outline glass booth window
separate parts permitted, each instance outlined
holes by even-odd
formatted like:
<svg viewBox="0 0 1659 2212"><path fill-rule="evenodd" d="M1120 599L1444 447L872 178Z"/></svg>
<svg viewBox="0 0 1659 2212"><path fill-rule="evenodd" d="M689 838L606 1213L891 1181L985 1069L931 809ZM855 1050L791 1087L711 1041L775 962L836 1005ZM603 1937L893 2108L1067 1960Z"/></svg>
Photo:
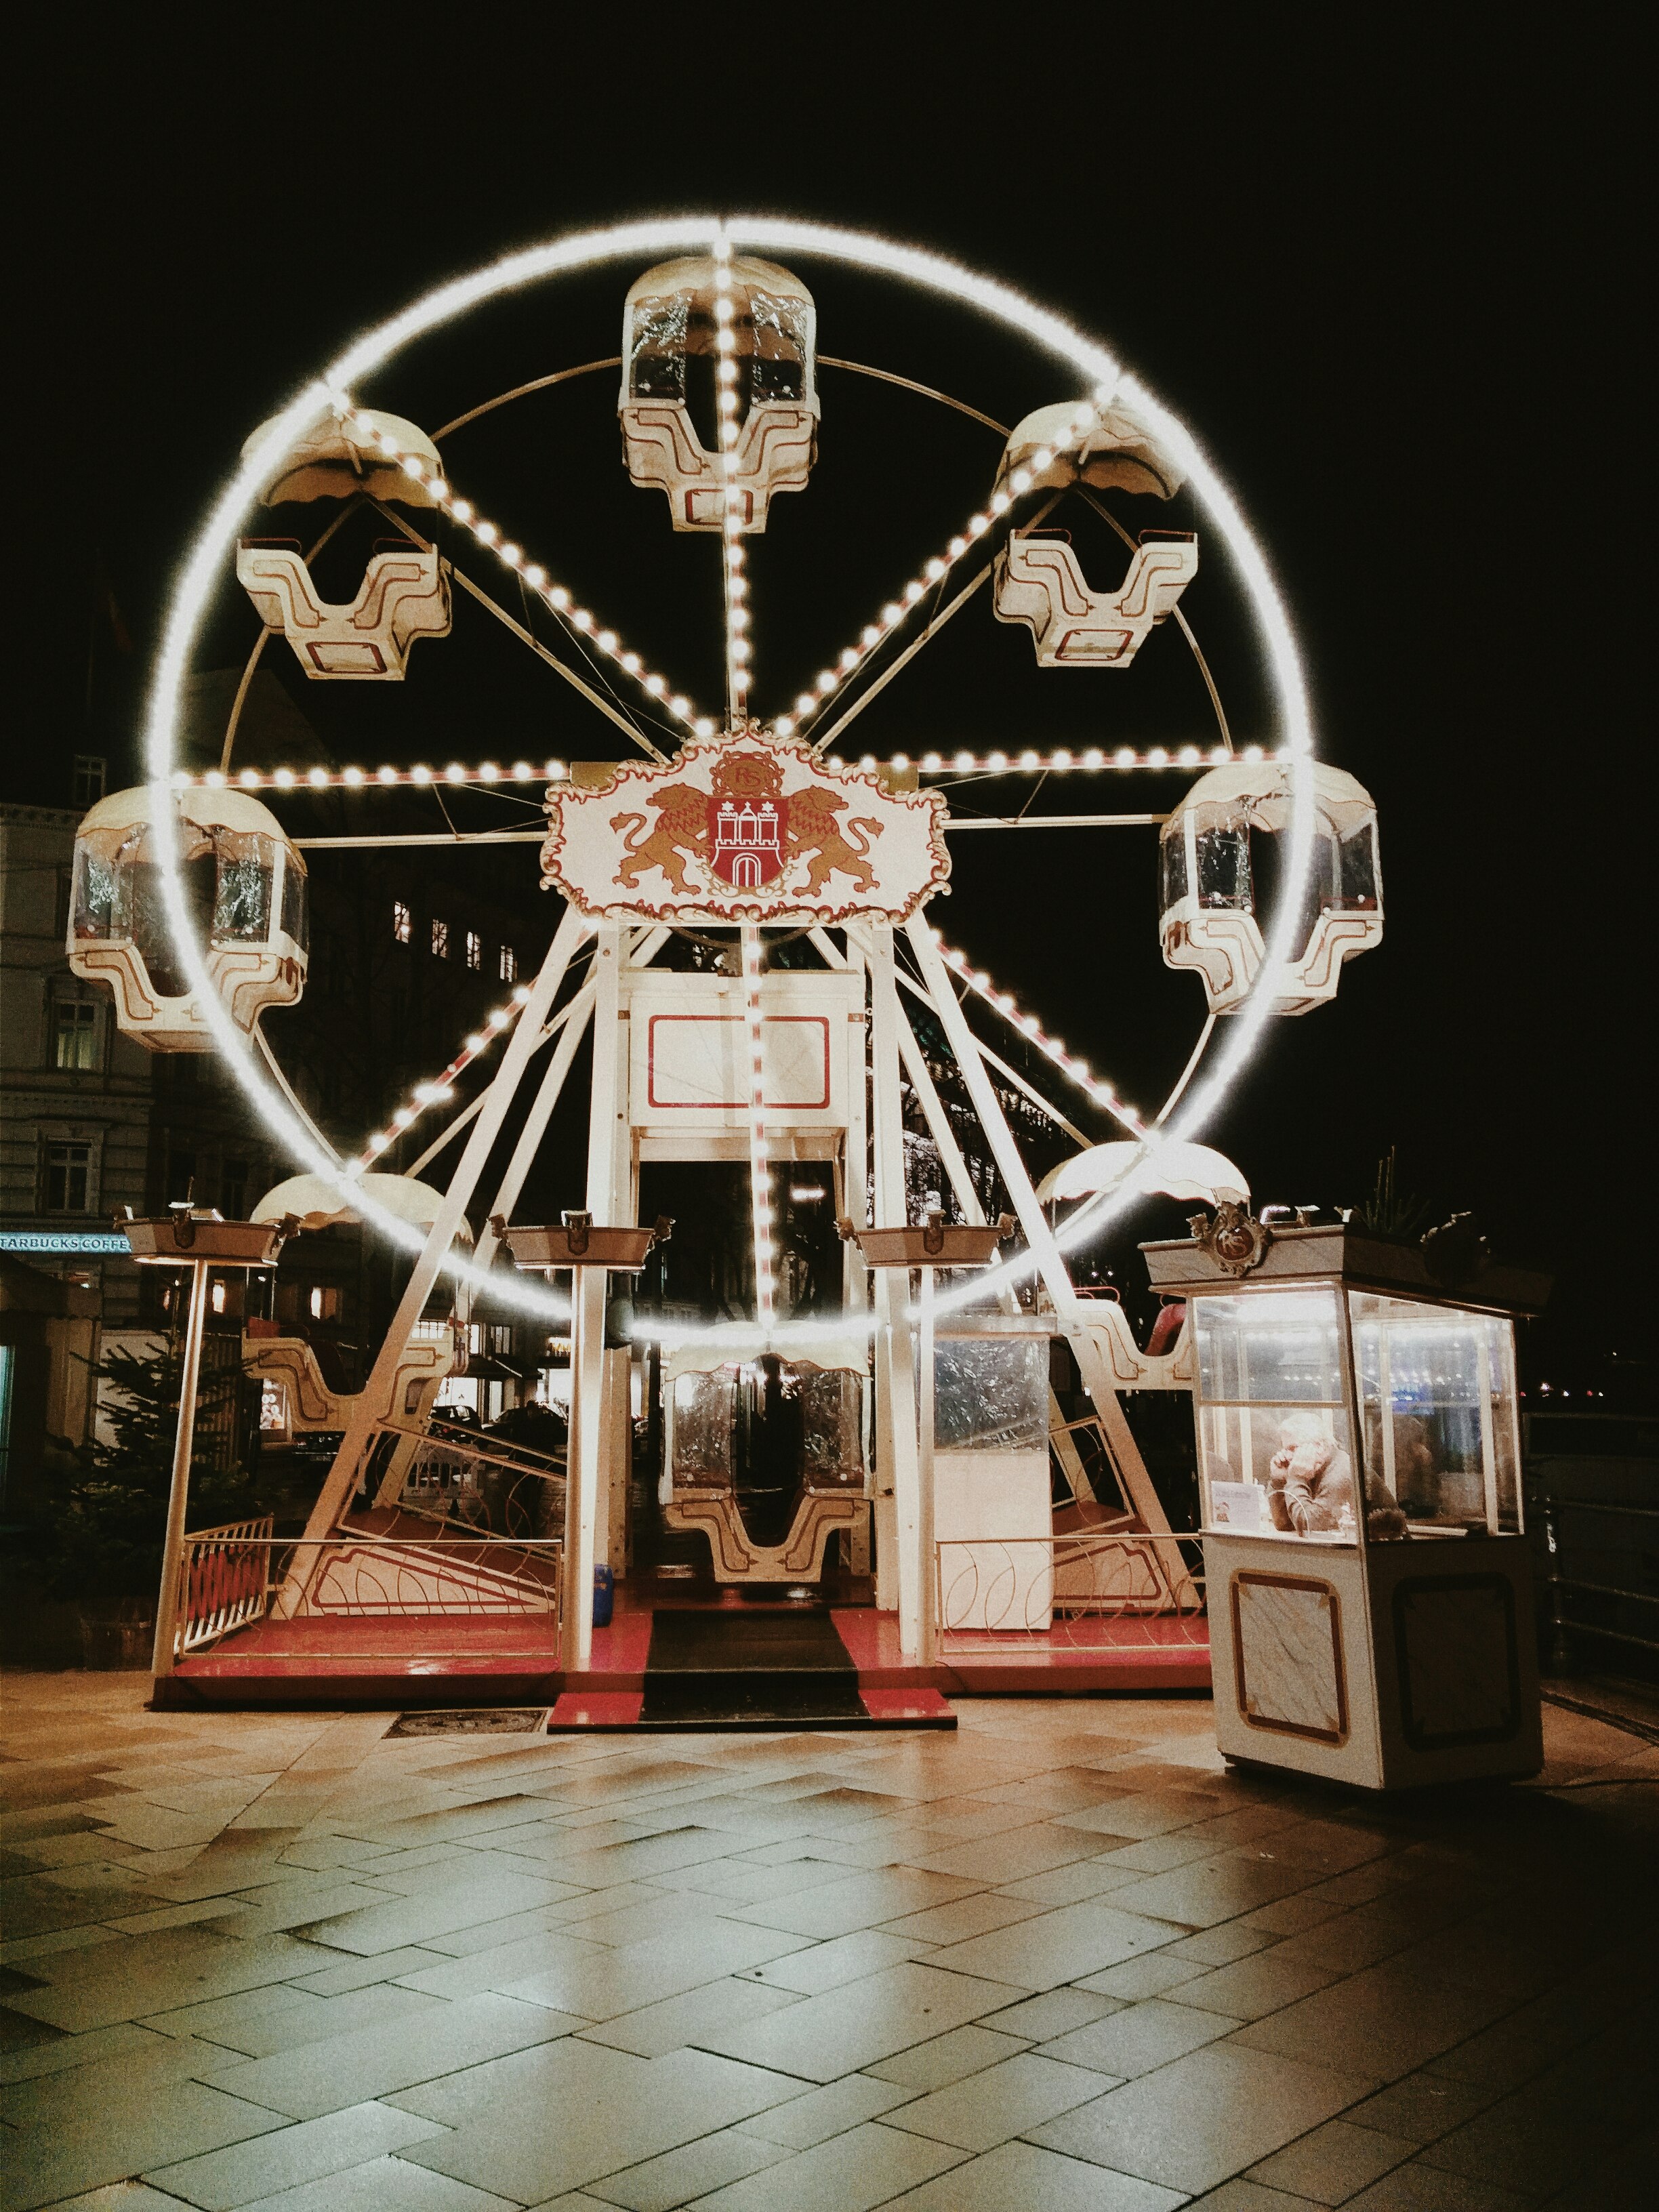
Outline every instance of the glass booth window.
<svg viewBox="0 0 1659 2212"><path fill-rule="evenodd" d="M1001 1452L1047 1451L1048 1427L1048 1355L1046 1338L989 1337L981 1339L937 1339L935 1349L935 1447L938 1451Z"/></svg>
<svg viewBox="0 0 1659 2212"><path fill-rule="evenodd" d="M685 293L639 300L633 310L629 332L629 386L633 399L684 400L685 393L684 364L691 295Z"/></svg>
<svg viewBox="0 0 1659 2212"><path fill-rule="evenodd" d="M1334 1289L1299 1288L1192 1301L1199 1370L1197 1413L1206 1528L1290 1539L1351 1542L1356 1540L1352 1449L1344 1389L1341 1316Z"/></svg>
<svg viewBox="0 0 1659 2212"><path fill-rule="evenodd" d="M1518 1438L1512 1323L1497 1316L1355 1291L1348 1294L1368 1480L1381 1481L1396 1498L1413 1534L1458 1530L1519 1533Z"/></svg>

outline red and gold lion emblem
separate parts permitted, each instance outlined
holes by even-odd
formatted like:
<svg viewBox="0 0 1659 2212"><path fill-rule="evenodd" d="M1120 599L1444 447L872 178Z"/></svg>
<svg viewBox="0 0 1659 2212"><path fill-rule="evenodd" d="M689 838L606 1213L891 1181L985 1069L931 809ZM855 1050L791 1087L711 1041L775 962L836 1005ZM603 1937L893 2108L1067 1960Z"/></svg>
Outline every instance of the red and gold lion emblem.
<svg viewBox="0 0 1659 2212"><path fill-rule="evenodd" d="M553 829L544 852L545 878L591 913L633 913L661 919L691 911L732 919L795 908L826 920L852 912L903 913L945 882L950 867L938 832L943 811L932 794L888 793L867 775L830 768L800 749L781 747L757 735L682 751L669 772L627 764L607 789L549 794Z"/></svg>

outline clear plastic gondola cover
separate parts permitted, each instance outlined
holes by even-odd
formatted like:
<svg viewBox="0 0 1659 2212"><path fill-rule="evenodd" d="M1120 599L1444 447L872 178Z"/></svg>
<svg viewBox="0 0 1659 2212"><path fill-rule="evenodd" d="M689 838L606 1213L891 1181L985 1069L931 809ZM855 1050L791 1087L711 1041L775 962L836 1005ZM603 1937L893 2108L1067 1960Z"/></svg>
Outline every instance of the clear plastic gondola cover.
<svg viewBox="0 0 1659 2212"><path fill-rule="evenodd" d="M306 864L270 811L246 793L228 788L180 791L149 787L110 794L87 812L77 832L67 952L76 975L110 985L119 1030L154 1051L207 1051L212 1036L184 972L165 905L154 827L161 807L173 809L186 908L204 945L208 974L233 1020L249 1031L265 1007L297 1002L309 960Z"/></svg>
<svg viewBox="0 0 1659 2212"><path fill-rule="evenodd" d="M665 263L646 272L630 288L624 307L620 414L626 464L635 484L665 490L677 531L719 530L724 520L726 479L715 459L720 452L715 267L712 256L695 256ZM815 457L818 405L815 374L816 313L811 295L789 270L769 262L738 255L729 264L738 441L732 452L732 479L744 532L763 532L772 495L804 489Z"/></svg>
<svg viewBox="0 0 1659 2212"><path fill-rule="evenodd" d="M1265 960L1264 933L1276 912L1279 883L1287 871L1292 812L1291 769L1287 763L1234 761L1200 778L1164 825L1160 844L1160 937L1166 965L1199 970L1212 1013L1232 1012L1247 999ZM1355 777L1322 763L1315 763L1313 849L1289 956L1275 981L1273 1012L1302 1014L1334 996L1343 962L1381 941L1383 920L1376 805Z"/></svg>

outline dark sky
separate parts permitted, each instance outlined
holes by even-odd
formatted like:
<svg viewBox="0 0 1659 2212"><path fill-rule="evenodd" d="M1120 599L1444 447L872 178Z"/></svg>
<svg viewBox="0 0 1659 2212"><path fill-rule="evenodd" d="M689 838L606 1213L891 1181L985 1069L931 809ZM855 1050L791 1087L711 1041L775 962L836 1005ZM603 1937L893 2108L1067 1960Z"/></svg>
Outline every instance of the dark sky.
<svg viewBox="0 0 1659 2212"><path fill-rule="evenodd" d="M1137 9L1024 18L909 10L901 26L823 10L791 30L754 13L629 12L625 39L572 42L567 14L329 12L302 38L225 45L224 11L155 11L36 56L20 101L27 209L11 444L27 617L14 641L6 795L62 800L63 763L86 744L88 601L112 589L133 651L98 645L92 714L104 745L131 721L171 569L242 437L351 333L446 276L522 243L594 222L720 204L794 212L915 240L1006 276L1104 337L1186 416L1232 481L1278 568L1310 666L1321 751L1360 775L1380 805L1389 933L1319 1013L1279 1024L1211 1135L1243 1163L1261 1200L1356 1201L1384 1151L1437 1212L1474 1207L1504 1251L1558 1269L1546 1362L1645 1354L1652 1335L1644 1059L1654 1000L1636 908L1637 818L1652 805L1626 362L1636 153L1622 102L1636 58L1568 26L1547 56L1514 44L1519 16L1385 10L1342 19L1307 11L1185 9L1150 36ZM1152 1098L1179 1067L1200 1019L1200 987L1158 963L1150 838L963 838L944 926L1133 1096ZM762 629L820 664L989 480L996 441L867 411L866 393L825 373L823 459L811 494L779 505L774 581L757 583ZM643 493L608 490L617 520L587 522L588 479L559 477L558 434L581 428L618 483L607 378L561 417L475 452L479 480L503 514L552 516L643 649L692 653L701 571ZM1000 414L1066 395L1030 357L814 268L823 350L886 362ZM615 270L556 310L548 295L495 319L471 355L441 345L368 395L425 422L508 383L610 350L629 270ZM1038 682L1024 639L973 611L937 673L899 682L862 726L876 748L1014 736ZM428 741L472 758L519 735L568 751L612 750L514 670L471 694L458 640L418 648ZM1034 694L1045 719L1123 736L1140 709L1109 674L1054 674ZM1175 734L1197 711L1153 672L1146 708ZM1100 787L1102 804L1168 805L1169 784ZM872 441L908 440L908 469L874 471ZM1248 655L1233 643L1234 696L1256 720ZM215 636L227 659L246 650L246 610ZM1220 575L1206 605L1227 654Z"/></svg>

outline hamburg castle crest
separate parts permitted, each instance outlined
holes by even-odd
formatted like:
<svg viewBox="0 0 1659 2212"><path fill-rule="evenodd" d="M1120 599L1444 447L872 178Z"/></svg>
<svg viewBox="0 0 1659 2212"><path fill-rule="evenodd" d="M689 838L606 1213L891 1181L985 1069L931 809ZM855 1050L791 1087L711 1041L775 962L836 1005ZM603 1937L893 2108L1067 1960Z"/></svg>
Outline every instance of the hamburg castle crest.
<svg viewBox="0 0 1659 2212"><path fill-rule="evenodd" d="M726 757L715 767L708 806L709 863L714 875L736 890L757 890L772 882L783 871L789 806L782 793L782 773L776 762L748 751Z"/></svg>

